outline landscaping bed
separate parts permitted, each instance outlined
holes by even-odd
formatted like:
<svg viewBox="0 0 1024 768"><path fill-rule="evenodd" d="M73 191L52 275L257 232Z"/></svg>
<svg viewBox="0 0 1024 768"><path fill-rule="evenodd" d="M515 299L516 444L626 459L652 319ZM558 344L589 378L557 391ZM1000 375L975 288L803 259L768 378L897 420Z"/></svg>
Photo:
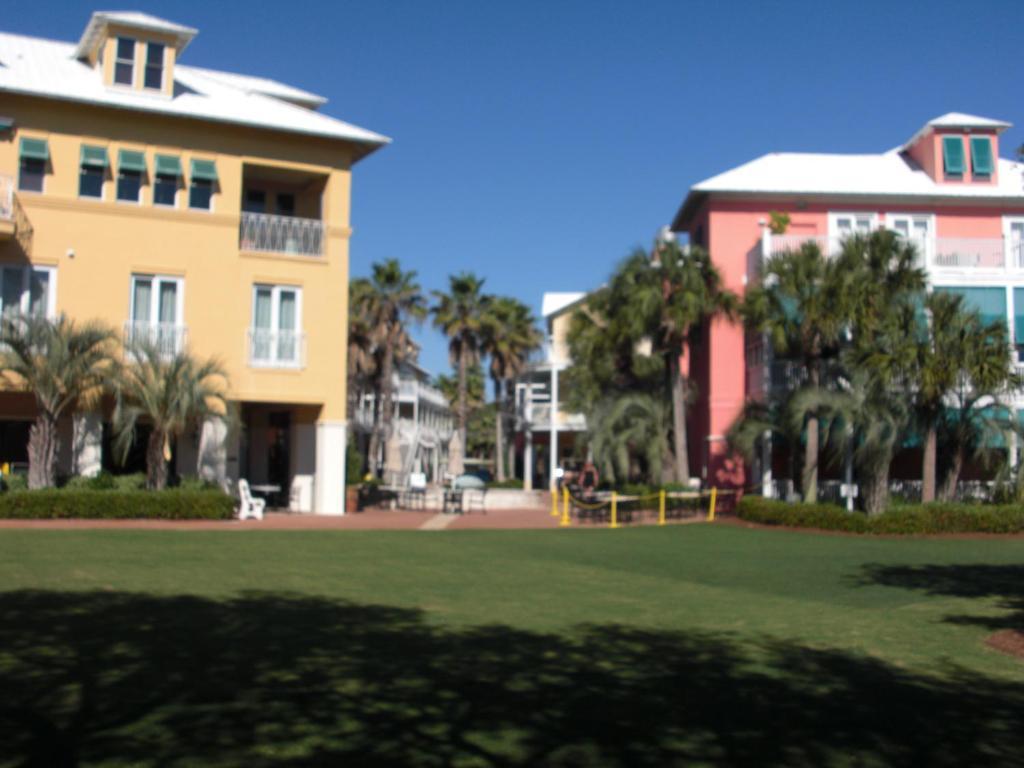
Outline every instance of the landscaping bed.
<svg viewBox="0 0 1024 768"><path fill-rule="evenodd" d="M234 510L234 499L219 490L172 489L147 492L131 490L107 490L65 488L28 491L17 491L0 494L0 519L163 519L182 520L186 519L209 520L232 519Z"/></svg>
<svg viewBox="0 0 1024 768"><path fill-rule="evenodd" d="M1009 534L1024 532L1024 507L1017 505L975 504L938 502L914 505L895 505L881 515L870 517L860 512L849 512L835 504L817 503L811 504L791 503L754 496L746 496L738 503L737 514L741 520L764 525L814 529L862 534L947 534L970 533Z"/></svg>

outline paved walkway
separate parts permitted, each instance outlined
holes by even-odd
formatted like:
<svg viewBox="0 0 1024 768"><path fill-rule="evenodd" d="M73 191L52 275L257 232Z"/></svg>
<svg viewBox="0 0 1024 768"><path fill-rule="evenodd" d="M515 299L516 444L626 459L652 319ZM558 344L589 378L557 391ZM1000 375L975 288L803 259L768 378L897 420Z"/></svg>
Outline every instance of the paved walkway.
<svg viewBox="0 0 1024 768"><path fill-rule="evenodd" d="M284 530L422 530L426 531L484 529L533 529L558 528L559 520L550 516L550 509L526 509L494 510L486 513L458 514L446 514L428 511L391 510L374 508L343 516L326 516L277 512L268 512L263 521L185 521L163 520L0 520L0 531L7 529L30 529L83 530L88 529L205 531L209 530L232 531ZM574 521L573 527L603 527L591 523L581 524Z"/></svg>

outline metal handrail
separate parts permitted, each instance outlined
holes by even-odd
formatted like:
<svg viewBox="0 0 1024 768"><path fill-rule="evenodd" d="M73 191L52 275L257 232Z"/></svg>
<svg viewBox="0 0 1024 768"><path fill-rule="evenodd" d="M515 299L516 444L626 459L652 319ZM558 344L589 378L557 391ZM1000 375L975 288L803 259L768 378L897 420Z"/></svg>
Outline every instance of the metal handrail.
<svg viewBox="0 0 1024 768"><path fill-rule="evenodd" d="M239 246L241 250L250 251L319 256L323 254L324 223L319 220L277 215L242 212L240 222Z"/></svg>

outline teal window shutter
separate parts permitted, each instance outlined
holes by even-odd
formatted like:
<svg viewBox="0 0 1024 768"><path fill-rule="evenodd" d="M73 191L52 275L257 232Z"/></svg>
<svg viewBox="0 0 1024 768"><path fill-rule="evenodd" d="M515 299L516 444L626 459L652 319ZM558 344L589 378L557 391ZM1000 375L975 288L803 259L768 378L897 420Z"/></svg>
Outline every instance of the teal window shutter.
<svg viewBox="0 0 1024 768"><path fill-rule="evenodd" d="M157 154L156 158L155 173L159 175L178 177L182 176L182 168L180 160L177 156L163 155Z"/></svg>
<svg viewBox="0 0 1024 768"><path fill-rule="evenodd" d="M214 182L218 179L215 161L211 160L191 159L191 178Z"/></svg>
<svg viewBox="0 0 1024 768"><path fill-rule="evenodd" d="M19 153L20 158L40 160L45 161L49 159L48 146L47 140L24 137L20 138Z"/></svg>
<svg viewBox="0 0 1024 768"><path fill-rule="evenodd" d="M143 173L147 171L146 161L144 153L140 151L121 149L118 154L118 169L121 171L129 171Z"/></svg>
<svg viewBox="0 0 1024 768"><path fill-rule="evenodd" d="M1008 323L1007 314L1006 291L1003 287L936 287L935 292L946 292L958 294L963 297L965 307L977 311L983 323L990 324L997 322Z"/></svg>
<svg viewBox="0 0 1024 768"><path fill-rule="evenodd" d="M947 176L962 176L965 169L965 163L963 143L962 139L958 136L948 136L943 138L943 147L944 171Z"/></svg>
<svg viewBox="0 0 1024 768"><path fill-rule="evenodd" d="M106 148L98 146L82 145L80 153L80 165L96 168L106 168L108 164L108 158Z"/></svg>
<svg viewBox="0 0 1024 768"><path fill-rule="evenodd" d="M991 142L988 137L972 137L970 141L971 149L972 173L974 177L983 178L990 178L993 172L993 160Z"/></svg>
<svg viewBox="0 0 1024 768"><path fill-rule="evenodd" d="M1014 306L1015 310L1014 325L1014 338L1016 344L1024 344L1024 288L1014 288Z"/></svg>

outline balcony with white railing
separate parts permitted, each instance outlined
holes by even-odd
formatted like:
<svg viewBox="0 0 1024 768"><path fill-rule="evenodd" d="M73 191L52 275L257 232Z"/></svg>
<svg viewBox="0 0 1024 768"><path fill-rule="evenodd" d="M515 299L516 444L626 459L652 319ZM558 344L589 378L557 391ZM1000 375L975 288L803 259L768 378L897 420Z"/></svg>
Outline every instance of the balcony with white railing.
<svg viewBox="0 0 1024 768"><path fill-rule="evenodd" d="M239 246L242 251L312 256L322 256L324 247L324 223L319 220L289 216L258 213L241 212Z"/></svg>
<svg viewBox="0 0 1024 768"><path fill-rule="evenodd" d="M969 238L929 237L911 239L918 251L921 265L938 270L1024 270L1024 242L1005 238ZM825 256L833 257L841 253L843 238L812 234L766 234L762 246L762 255L767 260L786 252L798 250L807 243L816 243Z"/></svg>
<svg viewBox="0 0 1024 768"><path fill-rule="evenodd" d="M171 357L181 352L184 348L187 335L187 326L171 323L154 323L146 321L127 321L124 325L124 342L129 347L140 345L154 345L162 356Z"/></svg>
<svg viewBox="0 0 1024 768"><path fill-rule="evenodd" d="M303 368L305 363L305 347L306 337L304 332L291 330L279 330L256 328L250 328L247 332L247 340L249 363L252 367L263 368Z"/></svg>

